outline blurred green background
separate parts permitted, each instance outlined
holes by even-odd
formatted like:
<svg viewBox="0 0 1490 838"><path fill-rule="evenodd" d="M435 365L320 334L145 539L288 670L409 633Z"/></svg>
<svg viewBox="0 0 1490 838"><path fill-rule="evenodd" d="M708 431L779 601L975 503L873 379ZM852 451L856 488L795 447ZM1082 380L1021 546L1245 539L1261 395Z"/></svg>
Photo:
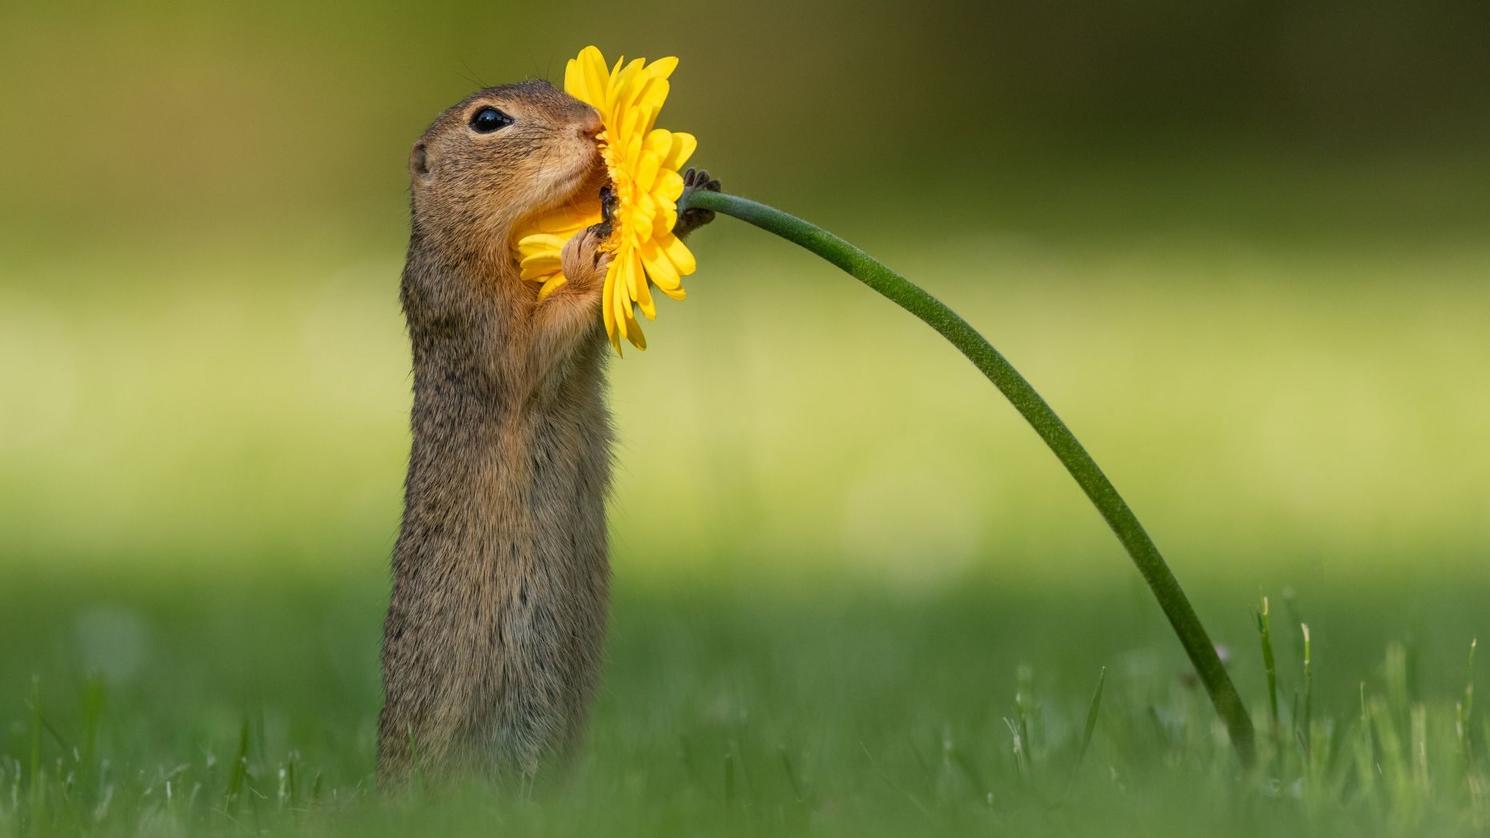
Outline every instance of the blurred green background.
<svg viewBox="0 0 1490 838"><path fill-rule="evenodd" d="M395 293L407 234L406 151L432 117L478 85L561 75L564 60L592 41L613 55L681 56L663 123L701 138L696 158L734 190L816 220L885 259L961 312L1034 381L1127 495L1222 641L1251 650L1250 613L1259 592L1292 593L1332 663L1323 700L1348 707L1388 639L1406 639L1456 683L1468 639L1483 631L1490 543L1490 328L1490 13L1483 2L1049 2L612 4L6 3L0 10L0 702L0 720L22 718L31 675L64 707L87 672L104 673L143 764L234 737L240 714L255 706L279 737L354 783L369 772L378 628L408 446L409 358ZM662 306L646 353L629 353L610 368L620 443L611 518L618 589L611 674L594 747L616 754L614 727L670 659L698 689L676 699L704 716L756 694L791 705L813 696L751 691L734 662L830 669L852 719L855 687L911 691L928 718L1014 691L1014 666L1058 651L1070 666L1051 677L1083 701L1098 668L1141 646L1176 673L1183 661L1118 545L1053 458L980 376L933 334L826 265L740 224L723 219L692 240L701 264L686 301ZM1244 692L1257 696L1258 662L1244 651L1234 663ZM859 718L859 733L903 712L892 702ZM670 647L692 631L713 639L691 652ZM906 662L940 654L933 674Z"/></svg>

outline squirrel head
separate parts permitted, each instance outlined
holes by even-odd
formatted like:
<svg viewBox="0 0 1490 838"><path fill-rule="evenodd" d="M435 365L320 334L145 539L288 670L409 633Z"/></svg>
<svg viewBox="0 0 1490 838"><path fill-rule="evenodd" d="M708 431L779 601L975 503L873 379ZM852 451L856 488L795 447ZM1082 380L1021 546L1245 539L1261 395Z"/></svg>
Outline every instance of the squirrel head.
<svg viewBox="0 0 1490 838"><path fill-rule="evenodd" d="M523 220L558 206L581 194L596 194L606 177L596 138L603 126L596 110L541 80L482 89L441 114L413 147L409 164L412 183L412 219L415 236L453 262L475 262L492 269L512 261L510 237Z"/></svg>

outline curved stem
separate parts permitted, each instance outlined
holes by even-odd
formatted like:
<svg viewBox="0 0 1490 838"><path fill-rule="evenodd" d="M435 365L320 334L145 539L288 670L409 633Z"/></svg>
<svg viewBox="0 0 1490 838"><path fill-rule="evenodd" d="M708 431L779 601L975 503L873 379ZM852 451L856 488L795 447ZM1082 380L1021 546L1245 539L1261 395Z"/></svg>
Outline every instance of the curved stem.
<svg viewBox="0 0 1490 838"><path fill-rule="evenodd" d="M680 202L680 210L689 207L728 214L802 246L840 268L931 326L967 357L999 389L1050 448L1110 526L1154 594L1201 679L1243 762L1250 766L1254 755L1254 729L1245 707L1191 603L1139 520L1087 451L1028 381L984 338L960 316L919 287L848 242L808 222L765 205L729 194L699 190L689 192Z"/></svg>

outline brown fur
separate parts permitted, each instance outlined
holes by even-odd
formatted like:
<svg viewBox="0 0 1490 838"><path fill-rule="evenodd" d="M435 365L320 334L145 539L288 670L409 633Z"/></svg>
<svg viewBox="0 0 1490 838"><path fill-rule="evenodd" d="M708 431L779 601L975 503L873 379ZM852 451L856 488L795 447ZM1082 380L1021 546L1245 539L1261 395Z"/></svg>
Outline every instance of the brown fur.
<svg viewBox="0 0 1490 838"><path fill-rule="evenodd" d="M466 768L531 775L552 756L568 750L580 736L600 669L608 603L609 572L604 504L610 478L611 424L603 396L606 344L598 306L605 263L593 232L580 236L564 250L568 284L539 304L534 283L521 281L511 247L512 231L526 218L582 194L595 194L605 179L593 138L600 125L593 110L541 81L482 90L439 116L411 155L412 231L401 295L413 349L412 441L403 523L393 557L393 588L382 651L386 702L379 723L378 764L384 780L401 778L412 769ZM502 109L516 122L491 134L478 134L467 126L471 113L485 104Z"/></svg>

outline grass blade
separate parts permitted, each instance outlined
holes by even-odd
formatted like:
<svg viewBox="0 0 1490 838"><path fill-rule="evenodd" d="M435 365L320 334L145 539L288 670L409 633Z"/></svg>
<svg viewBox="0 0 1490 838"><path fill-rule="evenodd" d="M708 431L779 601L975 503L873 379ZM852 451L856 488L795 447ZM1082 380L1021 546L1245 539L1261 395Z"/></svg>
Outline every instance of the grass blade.
<svg viewBox="0 0 1490 838"><path fill-rule="evenodd" d="M1300 624L1302 640L1302 665L1303 689L1301 715L1297 722L1298 726L1298 737L1307 763L1312 747L1311 735L1312 715L1312 644L1309 626L1305 623Z"/></svg>
<svg viewBox="0 0 1490 838"><path fill-rule="evenodd" d="M794 767L789 754L785 746L778 746L778 754L783 770L796 801L800 803L805 801L806 795L801 781Z"/></svg>
<svg viewBox="0 0 1490 838"><path fill-rule="evenodd" d="M1474 681L1474 657L1477 645L1477 638L1471 640L1465 672L1465 685L1462 699L1456 703L1456 732L1459 738L1462 756L1466 769L1471 768L1474 762L1471 721L1473 705Z"/></svg>
<svg viewBox="0 0 1490 838"><path fill-rule="evenodd" d="M725 808L732 808L736 797L735 780L735 759L732 751L727 751L724 756L723 761L724 796Z"/></svg>
<svg viewBox="0 0 1490 838"><path fill-rule="evenodd" d="M1271 725L1275 738L1280 728L1277 683L1277 671L1270 630L1270 610L1268 597L1264 596L1261 600L1261 607L1256 616L1257 625L1261 647L1262 658L1266 675L1268 699Z"/></svg>
<svg viewBox="0 0 1490 838"><path fill-rule="evenodd" d="M1098 720L1105 682L1106 666L1099 670L1098 682L1090 700L1076 761L1072 771L1073 778L1082 765L1094 735Z"/></svg>
<svg viewBox="0 0 1490 838"><path fill-rule="evenodd" d="M42 743L43 721L42 717L39 678L34 676L32 680L30 707L31 711L30 740L30 771L31 785L29 790L28 809L29 821L34 834L39 834L45 802L45 779L42 768Z"/></svg>
<svg viewBox="0 0 1490 838"><path fill-rule="evenodd" d="M248 757L250 742L250 725L246 718L241 725L238 748L231 767L226 793L226 807L230 813L239 799L246 783L248 770Z"/></svg>

